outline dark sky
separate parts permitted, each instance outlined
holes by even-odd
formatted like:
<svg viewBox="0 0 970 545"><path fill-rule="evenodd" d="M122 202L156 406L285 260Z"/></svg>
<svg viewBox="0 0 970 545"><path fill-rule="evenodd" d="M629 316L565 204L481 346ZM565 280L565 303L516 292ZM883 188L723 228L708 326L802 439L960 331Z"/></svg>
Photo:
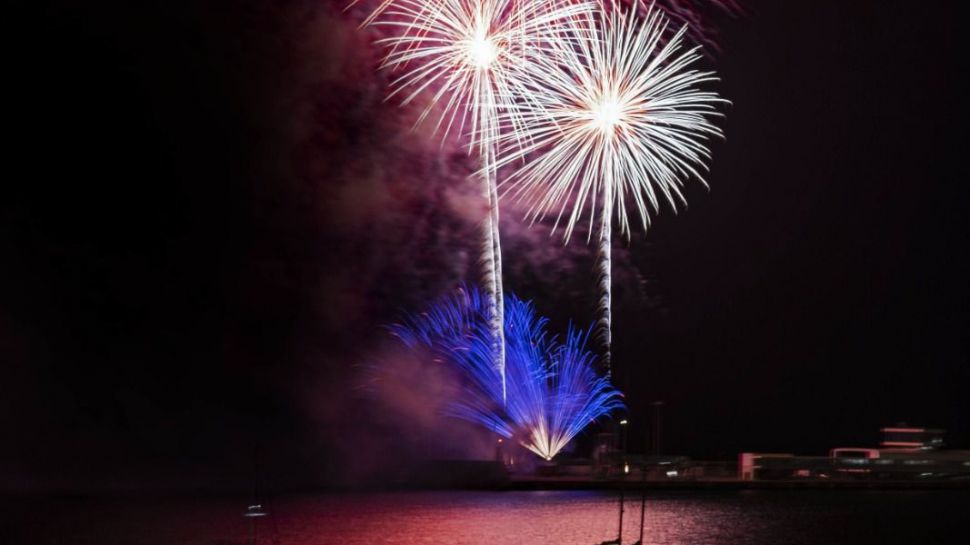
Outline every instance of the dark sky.
<svg viewBox="0 0 970 545"><path fill-rule="evenodd" d="M287 485L336 481L348 452L376 447L359 429L386 430L392 425L358 395L360 367L388 348L384 324L475 274L475 220L482 206L464 178L472 166L459 150L441 150L427 131L408 132L413 113L383 100L387 77L376 73L372 39L331 1L229 2L14 2L2 22L4 170L0 215L0 488L238 485L249 481L255 458L269 479ZM614 359L636 422L648 401L667 402L666 450L700 457L733 458L741 449L822 453L831 447L873 445L880 426L901 422L948 428L951 445L970 448L968 337L970 322L969 190L964 166L966 73L958 50L956 2L936 2L931 9L885 0L787 2L747 0L747 16L719 19L722 53L710 62L723 78L718 90L733 102L724 124L727 140L715 145L709 191L692 183L689 211L662 215L648 236L618 244ZM581 243L566 247L521 226L513 209L505 213L506 285L550 316L557 327L594 318L592 259Z"/></svg>

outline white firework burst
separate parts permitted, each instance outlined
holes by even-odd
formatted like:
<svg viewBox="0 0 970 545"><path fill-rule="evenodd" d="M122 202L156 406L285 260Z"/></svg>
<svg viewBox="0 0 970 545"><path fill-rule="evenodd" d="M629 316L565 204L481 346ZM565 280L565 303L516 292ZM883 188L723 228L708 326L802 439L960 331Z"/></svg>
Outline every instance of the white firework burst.
<svg viewBox="0 0 970 545"><path fill-rule="evenodd" d="M392 81L390 96L401 95L405 105L425 96L430 96L417 123L422 122L439 109L435 129L444 138L455 130L461 135L475 135L468 142L476 145L485 159L494 160L494 153L487 150L499 138L499 115L506 114L513 130L518 130L519 120L513 105L521 95L521 83L536 67L533 63L573 26L576 18L587 18L594 8L592 3L556 0L384 0L365 23L390 28L390 35L377 41L388 48L382 67L401 71L400 75Z"/></svg>
<svg viewBox="0 0 970 545"><path fill-rule="evenodd" d="M496 184L496 146L501 130L500 115L506 116L514 132L518 132L519 117L514 106L523 77L532 70L535 59L570 27L571 20L592 10L592 4L562 0L384 0L364 23L390 28L390 35L378 41L389 49L382 66L401 72L392 82L390 96L401 96L405 105L428 96L427 103L418 119L418 124L438 111L435 129L444 139L453 132L468 138L469 151L477 151L482 165L483 196L488 203L488 216L483 223L482 261L485 272L484 283L492 305L492 328L495 340L496 363L504 378L505 346L503 327L503 298L498 196Z"/></svg>
<svg viewBox="0 0 970 545"><path fill-rule="evenodd" d="M511 128L501 139L505 143L501 165L526 160L503 184L503 193L527 202L533 221L556 212L558 228L561 218L567 218L564 237L568 240L582 217L589 211L590 234L597 216L615 210L622 232L629 237L631 227L626 207L631 201L645 230L650 223L650 210L658 211L663 200L674 208L685 203L681 188L685 180L693 176L704 183L701 172L710 156L706 141L723 133L710 119L719 115L715 106L728 102L713 92L700 90L699 85L717 80L714 74L687 68L701 58L697 48L682 50L685 26L665 43L660 43L667 29L667 20L660 10L652 9L643 20L617 8L576 22L574 39L558 41L552 48L555 52L536 61L527 86L528 100L517 102L514 113L502 118Z"/></svg>
<svg viewBox="0 0 970 545"><path fill-rule="evenodd" d="M498 165L522 163L503 185L503 193L526 203L532 222L554 214L554 231L565 221L564 237L567 242L576 228L588 214L588 239L599 221L601 312L600 322L606 348L605 363L609 371L611 294L610 251L614 213L622 234L631 236L629 209L635 210L645 231L649 225L652 212L658 212L663 201L675 209L686 202L681 187L691 176L704 183L702 172L710 156L706 141L723 133L711 121L725 100L699 86L717 80L714 74L689 68L700 57L699 48L683 49L686 25L666 41L668 19L652 6L643 19L614 6L574 21L573 37L556 42L548 54L535 62L526 86L529 99L517 102L515 112L501 118L512 129L501 137L503 156Z"/></svg>

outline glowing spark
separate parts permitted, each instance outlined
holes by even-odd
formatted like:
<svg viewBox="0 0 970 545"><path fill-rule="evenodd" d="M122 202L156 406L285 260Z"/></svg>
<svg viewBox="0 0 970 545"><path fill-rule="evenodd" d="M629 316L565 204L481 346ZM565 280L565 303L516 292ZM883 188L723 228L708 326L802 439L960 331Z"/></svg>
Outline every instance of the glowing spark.
<svg viewBox="0 0 970 545"><path fill-rule="evenodd" d="M589 424L623 407L620 394L603 378L597 376L594 370L594 356L585 347L587 334L571 327L562 343L546 333L547 320L538 316L531 304L510 296L506 298L505 335L507 343L507 399L503 401L501 377L491 362L490 330L488 326L488 303L477 290L462 290L457 296L441 300L427 312L409 317L403 325L396 326L391 330L410 347L421 346L432 349L439 359L452 365L461 372L465 386L464 394L451 408L451 415L482 425L505 438L515 441L544 459L550 460Z"/></svg>
<svg viewBox="0 0 970 545"><path fill-rule="evenodd" d="M475 36L466 44L467 54L470 61L474 66L481 70L487 70L500 54L492 38L488 36L485 29L480 28L475 31Z"/></svg>
<svg viewBox="0 0 970 545"><path fill-rule="evenodd" d="M658 211L663 200L675 208L685 202L681 189L684 179L693 176L704 182L700 171L710 156L705 140L723 134L710 120L717 105L726 102L715 93L698 90L698 85L717 80L713 73L688 69L700 56L698 47L681 51L686 27L664 42L668 21L661 11L651 8L643 20L614 6L611 10L573 21L572 34L552 45L547 56L539 57L525 85L530 99L517 102L515 113L502 118L511 128L500 140L505 153L499 165L522 164L508 179L503 191L527 203L532 222L555 213L554 231L565 218L564 239L568 240L588 209L590 238L599 219L600 324L606 351L604 362L609 371L611 335L611 247L614 210L622 233L630 237L629 207L635 209L645 231L650 224L650 210Z"/></svg>
<svg viewBox="0 0 970 545"><path fill-rule="evenodd" d="M620 99L614 95L602 97L598 102L590 105L590 120L592 125L601 132L603 138L614 138L617 126L625 122L625 109L626 105L622 103Z"/></svg>

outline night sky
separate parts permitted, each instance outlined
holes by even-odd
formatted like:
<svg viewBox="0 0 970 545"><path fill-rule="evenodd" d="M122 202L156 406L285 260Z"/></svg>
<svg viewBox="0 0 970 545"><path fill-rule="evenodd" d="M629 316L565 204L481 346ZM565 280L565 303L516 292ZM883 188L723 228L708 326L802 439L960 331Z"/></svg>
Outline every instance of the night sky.
<svg viewBox="0 0 970 545"><path fill-rule="evenodd" d="M264 480L283 487L347 484L347 460L389 452L413 459L446 455L423 429L389 419L359 389L362 369L396 351L383 325L476 275L476 221L485 207L466 178L474 161L421 129L409 131L416 112L384 100L389 75L377 73L373 35L356 29L361 10L342 13L339 1L13 2L2 23L4 171L0 215L0 488L53 489L247 486L257 465ZM965 67L958 50L956 2L935 2L931 8L884 0L789 2L747 0L743 17L715 16L722 51L707 61L724 79L716 89L733 102L723 124L728 139L715 144L709 190L690 183L687 212L661 214L648 235L616 244L615 366L636 426L650 401L666 402L665 451L701 458L733 459L742 450L823 454L833 446L875 446L879 427L900 422L947 429L950 446L970 448L970 244L970 191L965 170ZM528 231L511 205L502 210L507 289L534 301L556 328L592 322L595 308L593 258L580 237L566 248L540 230Z"/></svg>

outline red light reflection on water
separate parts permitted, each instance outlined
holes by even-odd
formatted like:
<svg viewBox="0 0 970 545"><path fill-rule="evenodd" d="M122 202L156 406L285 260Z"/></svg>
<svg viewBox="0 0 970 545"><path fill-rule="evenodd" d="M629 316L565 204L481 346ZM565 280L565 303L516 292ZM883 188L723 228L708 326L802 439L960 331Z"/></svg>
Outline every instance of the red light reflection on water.
<svg viewBox="0 0 970 545"><path fill-rule="evenodd" d="M440 545L594 545L616 537L617 497L603 492L414 492L367 494L334 494L265 499L262 503L270 515L258 519L256 544L284 545ZM970 490L940 491L718 491L688 490L650 493L644 543L654 545L903 545L966 542L948 538L956 533L966 537L966 506ZM250 543L249 520L243 517L248 498L90 499L0 499L0 544L61 545L241 545ZM639 496L634 493L625 517L624 545L634 542L638 536Z"/></svg>
<svg viewBox="0 0 970 545"><path fill-rule="evenodd" d="M574 544L593 545L616 536L618 505L616 498L608 494L593 492L531 492L485 493L433 492L350 496L324 500L317 515L326 519L324 527L308 528L282 536L284 542L302 545L391 543L405 545L455 544L474 545L553 545ZM725 528L713 528L703 520L722 519L744 515L725 504L719 514L685 502L648 501L645 543L661 543L672 545L721 542L735 533ZM639 497L635 497L626 505L624 543L636 541L639 533Z"/></svg>

